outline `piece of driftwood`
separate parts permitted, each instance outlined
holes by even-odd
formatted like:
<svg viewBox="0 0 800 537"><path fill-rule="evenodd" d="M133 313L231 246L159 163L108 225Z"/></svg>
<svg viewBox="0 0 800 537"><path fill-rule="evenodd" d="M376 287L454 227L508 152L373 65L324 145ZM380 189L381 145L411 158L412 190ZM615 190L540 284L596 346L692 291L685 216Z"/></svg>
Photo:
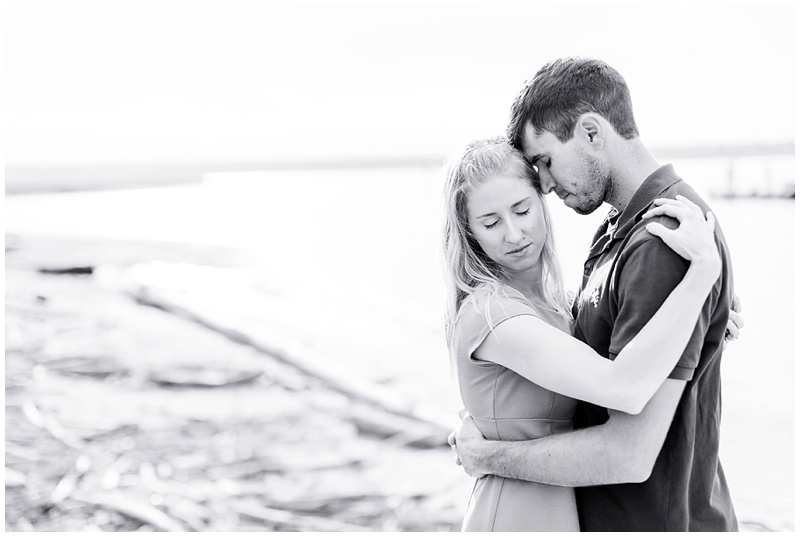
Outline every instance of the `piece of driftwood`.
<svg viewBox="0 0 800 537"><path fill-rule="evenodd" d="M32 448L19 445L6 438L5 451L6 460L8 461L9 457L23 461L30 462L38 462L41 458L40 453L36 450Z"/></svg>
<svg viewBox="0 0 800 537"><path fill-rule="evenodd" d="M394 414L430 428L430 436L440 440L424 443L430 445L445 446L447 435L452 431L452 423L446 423L433 413L426 411L398 392L353 375L345 375L328 359L296 341L287 339L263 324L243 316L227 315L201 300L193 300L191 296L177 292L171 292L131 282L126 289L139 303L152 306L196 322L233 340L250 346L300 370L305 374L320 380L328 386L352 399L373 405L387 413ZM388 435L400 433L404 429L398 429Z"/></svg>
<svg viewBox="0 0 800 537"><path fill-rule="evenodd" d="M68 267L45 267L39 268L39 272L44 274L63 275L92 275L95 269L95 266L70 266Z"/></svg>
<svg viewBox="0 0 800 537"><path fill-rule="evenodd" d="M124 423L110 428L106 428L92 427L97 432L86 433L81 436L85 441L90 442L103 441L116 436L129 435L137 433L140 429L138 425L134 423Z"/></svg>
<svg viewBox="0 0 800 537"><path fill-rule="evenodd" d="M69 447L80 449L83 447L83 442L67 431L63 427L53 416L42 414L36 405L32 400L26 400L22 406L22 411L25 416L32 424L45 430L56 439Z"/></svg>
<svg viewBox="0 0 800 537"><path fill-rule="evenodd" d="M443 427L414 419L410 419L402 415L390 414L366 405L353 404L339 410L340 414L354 423L361 432L384 438L390 443L397 446L408 445L415 447L428 448L440 447L447 444L445 439L451 430L447 430L443 438Z"/></svg>
<svg viewBox="0 0 800 537"><path fill-rule="evenodd" d="M180 365L149 372L149 379L158 384L168 386L203 387L213 388L250 382L260 377L263 373L263 369L254 369L214 368L190 365Z"/></svg>
<svg viewBox="0 0 800 537"><path fill-rule="evenodd" d="M364 463L363 458L357 455L342 453L332 453L326 452L313 455L302 453L294 455L289 453L279 454L259 454L251 458L238 461L231 463L212 466L206 470L212 479L236 479L251 478L266 473L311 472L352 467L358 466Z"/></svg>
<svg viewBox="0 0 800 537"><path fill-rule="evenodd" d="M72 472L70 472L61 478L51 494L51 502L56 505L60 504L62 502L74 492L81 479L82 475Z"/></svg>
<svg viewBox="0 0 800 537"><path fill-rule="evenodd" d="M62 374L70 374L102 379L114 375L123 375L129 373L129 370L121 365L112 357L100 355L102 356L70 356L49 361L46 365L46 368Z"/></svg>
<svg viewBox="0 0 800 537"><path fill-rule="evenodd" d="M187 527L191 531L204 531L208 525L209 520L213 519L213 512L209 509L195 502L181 498L172 498L164 501L164 507L170 516L171 516Z"/></svg>
<svg viewBox="0 0 800 537"><path fill-rule="evenodd" d="M77 491L72 494L72 498L83 503L103 509L113 510L130 518L136 519L144 524L148 524L160 531L166 531L183 532L187 530L182 524L170 517L162 511L154 507L138 502L129 499L119 495L106 493L102 494L89 494Z"/></svg>
<svg viewBox="0 0 800 537"><path fill-rule="evenodd" d="M5 487L13 487L24 486L27 482L27 476L23 473L16 470L10 468L6 466L5 469Z"/></svg>
<svg viewBox="0 0 800 537"><path fill-rule="evenodd" d="M308 515L299 515L289 512L262 506L252 501L237 501L229 503L229 507L239 515L248 517L281 527L286 527L301 531L334 531L338 532L349 531L372 531L372 529L342 522Z"/></svg>

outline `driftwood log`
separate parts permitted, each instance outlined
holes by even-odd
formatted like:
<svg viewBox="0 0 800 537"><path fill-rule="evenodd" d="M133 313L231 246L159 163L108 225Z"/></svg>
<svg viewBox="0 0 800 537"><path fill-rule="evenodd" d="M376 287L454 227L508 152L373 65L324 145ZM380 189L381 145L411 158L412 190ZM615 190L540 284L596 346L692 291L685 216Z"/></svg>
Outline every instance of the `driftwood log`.
<svg viewBox="0 0 800 537"><path fill-rule="evenodd" d="M149 305L198 323L239 343L248 345L324 383L327 387L344 395L357 404L342 410L361 429L383 437L396 437L398 442L421 447L439 447L447 445L447 437L453 427L453 423L447 422L433 412L426 410L395 390L343 372L317 351L282 336L264 323L245 315L221 311L217 304L192 294L148 285L129 279L126 283L126 291L140 304Z"/></svg>

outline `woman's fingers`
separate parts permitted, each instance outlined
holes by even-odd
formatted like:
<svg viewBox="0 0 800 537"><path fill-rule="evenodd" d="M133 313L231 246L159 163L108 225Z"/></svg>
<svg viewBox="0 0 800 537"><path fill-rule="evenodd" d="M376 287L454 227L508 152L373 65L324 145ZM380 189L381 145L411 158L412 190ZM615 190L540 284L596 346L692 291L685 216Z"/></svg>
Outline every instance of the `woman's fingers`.
<svg viewBox="0 0 800 537"><path fill-rule="evenodd" d="M700 214L702 214L702 210L699 205L698 205L689 199L684 196L680 195L676 195L676 200L678 200L689 206L691 209Z"/></svg>
<svg viewBox="0 0 800 537"><path fill-rule="evenodd" d="M738 295L734 292L733 300L733 304L732 308L735 312L740 313L742 310L741 300Z"/></svg>
<svg viewBox="0 0 800 537"><path fill-rule="evenodd" d="M675 230L671 230L662 224L654 222L650 222L645 226L647 231L663 240L668 244L670 244L668 237Z"/></svg>
<svg viewBox="0 0 800 537"><path fill-rule="evenodd" d="M675 199L669 198L659 198L655 199L653 203L657 206L666 205L672 205L676 206L685 207L698 214L703 214L702 209L698 205L687 198L681 195L677 195Z"/></svg>
<svg viewBox="0 0 800 537"><path fill-rule="evenodd" d="M706 221L707 225L712 232L715 231L716 225L716 220L714 214L710 211L709 210L706 214Z"/></svg>
<svg viewBox="0 0 800 537"><path fill-rule="evenodd" d="M733 298L733 303L732 307L733 311L737 313L741 313L742 309L741 300L735 292Z"/></svg>
<svg viewBox="0 0 800 537"><path fill-rule="evenodd" d="M643 214L643 218L649 218L654 216L665 215L676 219L680 221L693 216L700 218L702 218L702 213L697 213L690 208L679 204L666 203L656 207L652 208Z"/></svg>
<svg viewBox="0 0 800 537"><path fill-rule="evenodd" d="M739 328L736 325L731 319L729 319L727 325L725 336L727 340L732 341L738 339L740 332Z"/></svg>
<svg viewBox="0 0 800 537"><path fill-rule="evenodd" d="M744 321L742 317L738 312L734 309L729 312L729 327L732 323L737 331L744 327Z"/></svg>
<svg viewBox="0 0 800 537"><path fill-rule="evenodd" d="M652 201L656 205L669 204L686 206L690 208L699 212L702 212L699 206L695 203L684 196L678 195L674 198L657 198Z"/></svg>
<svg viewBox="0 0 800 537"><path fill-rule="evenodd" d="M659 198L654 201L657 205L643 214L642 218L650 218L663 215L672 217L681 222L690 217L695 216L703 219L711 230L715 230L716 222L713 212L709 211L704 216L701 208L697 205L682 196L678 196L675 200L667 198Z"/></svg>

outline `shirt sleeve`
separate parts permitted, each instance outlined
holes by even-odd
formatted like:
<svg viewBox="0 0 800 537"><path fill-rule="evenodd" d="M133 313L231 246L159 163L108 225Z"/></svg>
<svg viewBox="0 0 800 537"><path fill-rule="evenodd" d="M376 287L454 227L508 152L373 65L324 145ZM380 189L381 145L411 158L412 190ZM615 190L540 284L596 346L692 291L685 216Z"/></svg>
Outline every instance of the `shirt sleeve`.
<svg viewBox="0 0 800 537"><path fill-rule="evenodd" d="M689 262L670 249L662 240L642 230L625 251L621 257L612 281L615 287L612 304L617 310L609 348L611 359L615 358L626 344L634 337L653 316L676 286L681 282L689 267ZM704 339L710 324L716 296L713 292L703 307L689 342L674 370L670 373L669 378L690 381L699 363ZM667 339L670 334L663 334Z"/></svg>
<svg viewBox="0 0 800 537"><path fill-rule="evenodd" d="M532 306L520 296L514 296L514 292L502 289L496 292L488 290L480 290L474 294L470 300L464 303L457 322L457 330L460 352L474 363L491 363L472 357L475 351L491 333L498 326L503 322L516 316L523 315L539 316Z"/></svg>

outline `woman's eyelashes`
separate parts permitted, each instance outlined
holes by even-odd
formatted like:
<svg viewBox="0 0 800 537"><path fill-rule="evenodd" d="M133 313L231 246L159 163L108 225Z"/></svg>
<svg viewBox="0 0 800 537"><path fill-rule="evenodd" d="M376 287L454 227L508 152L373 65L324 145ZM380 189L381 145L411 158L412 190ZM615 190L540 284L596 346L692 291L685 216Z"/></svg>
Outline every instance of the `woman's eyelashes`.
<svg viewBox="0 0 800 537"><path fill-rule="evenodd" d="M484 225L486 229L491 229L498 225L500 221L499 219L489 223L485 223ZM530 208L520 211L514 212L518 216L525 216L529 214L530 212Z"/></svg>

